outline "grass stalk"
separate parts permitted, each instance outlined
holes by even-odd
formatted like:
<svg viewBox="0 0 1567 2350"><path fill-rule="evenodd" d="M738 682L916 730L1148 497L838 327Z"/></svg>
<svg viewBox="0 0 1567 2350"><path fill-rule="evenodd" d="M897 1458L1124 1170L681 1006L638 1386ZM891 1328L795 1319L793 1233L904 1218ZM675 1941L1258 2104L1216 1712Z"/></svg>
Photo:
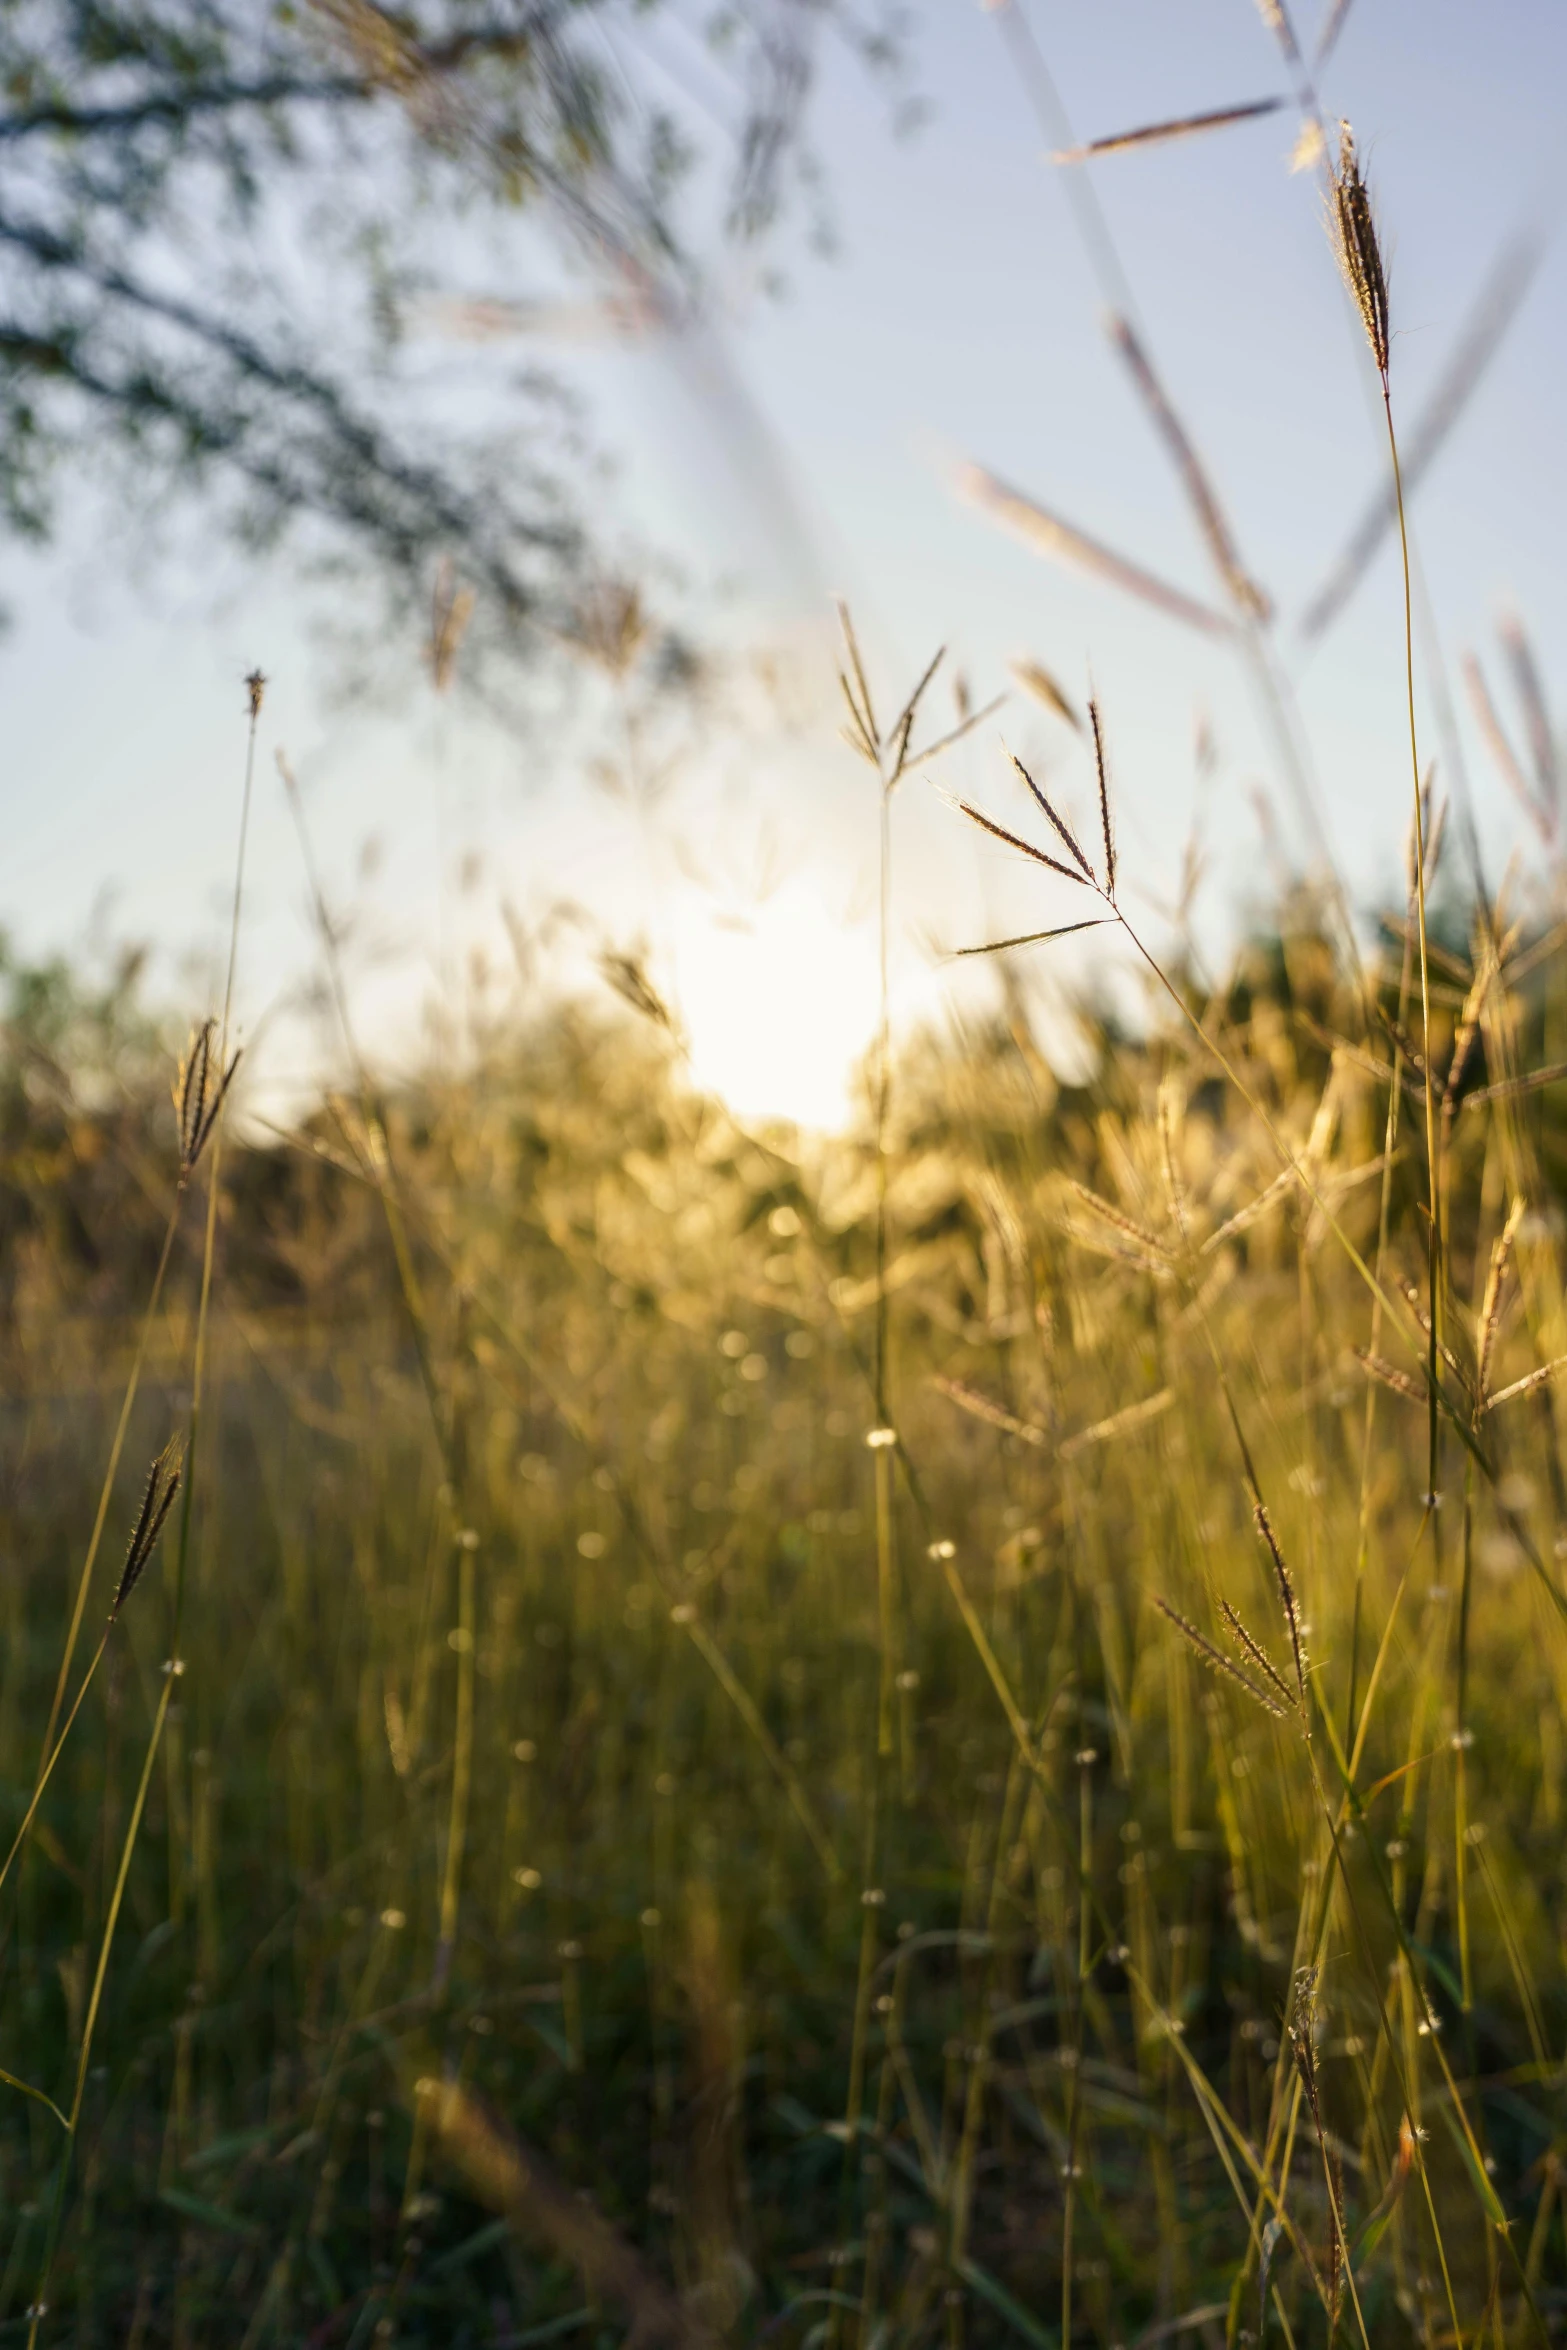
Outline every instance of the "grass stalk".
<svg viewBox="0 0 1567 2350"><path fill-rule="evenodd" d="M240 821L218 1058L219 1084L207 1132L197 1131L196 1150L210 1132L209 1187L175 1565L170 1650L106 1917L100 1933L91 1994L80 2036L74 2093L68 2119L67 2142L60 2159L48 2234L28 2337L28 2350L34 2350L44 2315L71 2171L92 2045L117 1924L148 1793L176 1682L184 1670L181 1654L197 1445L204 1379L215 1248L220 1155L227 1094L227 1046L237 959L257 734L266 681L257 670L247 679L248 717ZM105 1633L71 1712L73 1720L108 1641Z"/></svg>

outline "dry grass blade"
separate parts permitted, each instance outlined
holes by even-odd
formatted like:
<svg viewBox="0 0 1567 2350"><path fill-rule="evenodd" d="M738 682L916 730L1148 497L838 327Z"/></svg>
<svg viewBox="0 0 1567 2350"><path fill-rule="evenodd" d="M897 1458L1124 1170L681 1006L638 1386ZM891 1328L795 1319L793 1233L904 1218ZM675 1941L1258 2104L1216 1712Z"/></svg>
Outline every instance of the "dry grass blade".
<svg viewBox="0 0 1567 2350"><path fill-rule="evenodd" d="M1434 820L1429 820L1429 829L1425 846L1424 877L1428 891L1437 873L1445 841L1450 802L1446 797L1437 805Z"/></svg>
<svg viewBox="0 0 1567 2350"><path fill-rule="evenodd" d="M1547 810L1540 804L1517 756L1493 700L1481 664L1474 654L1466 654L1462 663L1465 684L1481 735L1501 776L1529 818L1545 844L1549 846L1554 830Z"/></svg>
<svg viewBox="0 0 1567 2350"><path fill-rule="evenodd" d="M1414 1320L1428 1342L1436 1342L1431 1312L1423 1301L1416 1285L1407 1278L1397 1284ZM1442 1359L1462 1387L1468 1390L1471 1385L1469 1376L1444 1339L1438 1343Z"/></svg>
<svg viewBox="0 0 1567 2350"><path fill-rule="evenodd" d="M903 772L908 758L910 738L921 701L945 655L945 647L940 647L916 684L893 726L890 739L895 747L894 771L891 780L895 780Z"/></svg>
<svg viewBox="0 0 1567 2350"><path fill-rule="evenodd" d="M1154 608L1208 635L1233 635L1232 619L1128 560L1030 498L1008 487L982 468L971 464L960 471L957 486L964 497L1036 550L1097 575Z"/></svg>
<svg viewBox="0 0 1567 2350"><path fill-rule="evenodd" d="M1443 973L1455 983L1467 989L1472 983L1474 972L1473 963L1441 946L1438 941L1428 939L1427 951L1431 969ZM1407 945L1413 954L1418 952L1418 928L1414 925L1385 914L1379 918L1379 926L1391 941L1401 949ZM1402 1030L1397 1030L1389 1017L1385 1021L1390 1033L1404 1034ZM1343 1047L1346 1040L1333 1038L1330 1043Z"/></svg>
<svg viewBox="0 0 1567 2350"><path fill-rule="evenodd" d="M838 599L836 609L858 696L858 708L853 693L849 693L850 705L854 708L869 742L876 744L881 740L875 716L874 707L847 601ZM849 691L846 681L844 690Z"/></svg>
<svg viewBox="0 0 1567 2350"><path fill-rule="evenodd" d="M1091 698L1088 707L1094 748L1105 867L1104 894L1114 903L1116 891L1116 851L1102 725L1097 702Z"/></svg>
<svg viewBox="0 0 1567 2350"><path fill-rule="evenodd" d="M913 719L911 714L895 729L892 739L893 758L891 775L887 779L888 786L897 781L902 774L908 755Z"/></svg>
<svg viewBox="0 0 1567 2350"><path fill-rule="evenodd" d="M1435 776L1429 771L1415 794L1405 838L1405 867L1409 922L1405 925L1419 952L1421 934L1418 916L1418 900L1422 879L1426 869L1421 862L1423 847L1429 841ZM1425 952L1429 964L1429 939Z"/></svg>
<svg viewBox="0 0 1567 2350"><path fill-rule="evenodd" d="M1503 622L1501 635L1528 732L1540 802L1554 822L1559 810L1560 783L1556 742L1533 649L1520 620L1514 614Z"/></svg>
<svg viewBox="0 0 1567 2350"><path fill-rule="evenodd" d="M1070 698L1056 680L1041 664L1031 661L1017 661L1010 664L1011 673L1020 685L1044 706L1060 717L1076 731L1082 732L1082 719Z"/></svg>
<svg viewBox="0 0 1567 2350"><path fill-rule="evenodd" d="M1133 1241L1151 1256L1168 1261L1169 1252L1161 1241L1144 1226L1076 1179L1070 1179L1069 1189L1090 1211L1117 1231Z"/></svg>
<svg viewBox="0 0 1567 2350"><path fill-rule="evenodd" d="M68 2116L42 2091L4 2068L0 2066L0 2083L12 2089L46 2109L65 2130L69 2131L71 2126Z"/></svg>
<svg viewBox="0 0 1567 2350"><path fill-rule="evenodd" d="M1295 1979L1295 2001L1288 2034L1295 2063L1311 2116L1327 2183L1331 2226L1327 2280L1328 2328L1330 2341L1336 2332L1341 2297L1347 2269L1347 2248L1344 2243L1342 2174L1337 2153L1324 2122L1316 2062L1316 2010L1317 1968L1300 1968Z"/></svg>
<svg viewBox="0 0 1567 2350"><path fill-rule="evenodd" d="M1407 2113L1400 2118L1398 2141L1386 2187L1378 2202L1362 2223L1354 2248L1357 2261L1362 2268L1378 2244L1399 2204L1417 2160L1417 2139Z"/></svg>
<svg viewBox="0 0 1567 2350"><path fill-rule="evenodd" d="M1189 1247L1190 1239L1185 1190L1179 1167L1180 1135L1185 1109L1184 1097L1176 1080L1168 1076L1160 1085L1156 1106L1156 1127L1161 1171L1168 1208L1179 1232L1183 1247Z"/></svg>
<svg viewBox="0 0 1567 2350"><path fill-rule="evenodd" d="M1281 0L1257 0L1258 12L1266 28L1278 40L1284 54L1292 65L1298 65L1302 59L1291 21Z"/></svg>
<svg viewBox="0 0 1567 2350"><path fill-rule="evenodd" d="M1518 1228L1524 1213L1524 1199L1515 1196L1502 1229L1493 1245L1482 1302L1477 1340L1477 1386L1483 1398L1488 1392L1490 1367L1501 1317L1501 1307Z"/></svg>
<svg viewBox="0 0 1567 2350"><path fill-rule="evenodd" d="M1294 1695L1266 1652L1251 1633L1231 1602L1221 1596L1218 1604L1231 1635L1285 1703L1292 1706L1295 1702Z"/></svg>
<svg viewBox="0 0 1567 2350"><path fill-rule="evenodd" d="M959 724L935 741L903 758L898 769L900 775L920 768L956 745L1004 706L1008 696L1003 692L982 706L964 715Z"/></svg>
<svg viewBox="0 0 1567 2350"><path fill-rule="evenodd" d="M597 958L600 974L618 997L632 1009L673 1037L679 1037L680 1031L675 1015L658 990L647 969L645 953L638 949L624 950L605 946Z"/></svg>
<svg viewBox="0 0 1567 2350"><path fill-rule="evenodd" d="M1253 1513L1258 1532L1268 1551L1273 1565L1282 1607L1290 1639L1296 1674L1299 1705L1304 1716L1307 1710L1307 1664L1298 1606L1292 1579L1272 1526L1266 1506L1260 1496L1253 1496Z"/></svg>
<svg viewBox="0 0 1567 2350"><path fill-rule="evenodd" d="M954 802L961 812L991 835L1078 886L1084 885L1083 875L1012 833L965 801Z"/></svg>
<svg viewBox="0 0 1567 2350"><path fill-rule="evenodd" d="M1396 1017L1383 1006L1379 1004L1374 1007L1378 1018L1400 1055L1418 1075L1424 1076L1425 1062L1418 1048Z"/></svg>
<svg viewBox="0 0 1567 2350"><path fill-rule="evenodd" d="M1460 1015L1444 1084L1442 1104L1444 1117L1451 1119L1457 1107L1460 1087L1479 1033L1484 1004L1497 966L1488 957L1482 964L1470 988Z"/></svg>
<svg viewBox="0 0 1567 2350"><path fill-rule="evenodd" d="M1113 916L1097 916L1027 934L1021 934L1003 939L953 950L954 958L971 957L1004 952L1046 942L1096 927L1113 926Z"/></svg>
<svg viewBox="0 0 1567 2350"><path fill-rule="evenodd" d="M1271 609L1268 598L1247 572L1212 483L1181 420L1132 326L1124 317L1112 318L1109 333L1179 474L1213 562L1238 608L1250 617L1266 619Z"/></svg>
<svg viewBox="0 0 1567 2350"><path fill-rule="evenodd" d="M854 690L847 675L839 671L839 684L850 713L851 724L849 729L844 730L844 740L873 766L877 759L877 747L867 728L867 722L856 699Z"/></svg>
<svg viewBox="0 0 1567 2350"><path fill-rule="evenodd" d="M668 2343L711 2346L714 2337L669 2291L630 2244L597 2212L592 2203L557 2179L534 2149L524 2147L467 2087L426 2076L415 2083L416 2102L442 2152L482 2205L506 2217L515 2228L579 2271L590 2294L621 2309L629 2320L628 2344Z"/></svg>
<svg viewBox="0 0 1567 2350"><path fill-rule="evenodd" d="M1424 1406L1428 1400L1426 1390L1404 1371L1368 1349L1358 1347L1353 1350L1355 1359L1370 1378L1417 1405Z"/></svg>
<svg viewBox="0 0 1567 2350"><path fill-rule="evenodd" d="M1472 1091L1463 1098L1465 1108L1518 1097L1567 1080L1567 1062L1559 1062L1534 1071L1518 1075Z"/></svg>
<svg viewBox="0 0 1567 2350"><path fill-rule="evenodd" d="M1510 985L1514 985L1529 972L1554 959L1567 945L1567 922L1557 922L1508 960L1506 955L1501 956Z"/></svg>
<svg viewBox="0 0 1567 2350"><path fill-rule="evenodd" d="M1375 365L1385 384L1391 363L1388 289L1370 194L1363 177L1351 128L1347 121L1341 123L1339 157L1332 174L1330 223L1340 269L1358 310Z"/></svg>
<svg viewBox="0 0 1567 2350"><path fill-rule="evenodd" d="M1567 1365L1567 1353L1557 1357L1489 1397L1486 1406L1488 1410L1535 1392L1553 1380Z"/></svg>
<svg viewBox="0 0 1567 2350"><path fill-rule="evenodd" d="M1182 1635L1203 1663L1239 1687L1270 1716L1281 1719L1285 1711L1268 1690L1207 1639L1181 1614L1156 1594L1151 1603Z"/></svg>
<svg viewBox="0 0 1567 2350"><path fill-rule="evenodd" d="M1187 2335L1205 2333L1216 2322L1226 2317L1230 2305L1226 2300L1196 2306L1171 2319L1157 2320L1134 2338L1129 2350L1156 2350Z"/></svg>
<svg viewBox="0 0 1567 2350"><path fill-rule="evenodd" d="M157 1456L150 1469L140 1509L134 1525L110 1611L110 1622L116 1620L139 1580L155 1548L182 1482L182 1448L176 1438Z"/></svg>
<svg viewBox="0 0 1567 2350"><path fill-rule="evenodd" d="M1344 1055L1335 1048L1329 1072L1317 1105L1302 1157L1303 1164L1315 1174L1324 1163L1338 1123L1342 1072L1345 1066Z"/></svg>
<svg viewBox="0 0 1567 2350"><path fill-rule="evenodd" d="M1068 165L1130 149L1190 137L1278 112L1287 102L1283 97L1272 96L1263 99L1156 122L1119 134L1113 134L1053 154L1052 161L1059 165Z"/></svg>
<svg viewBox="0 0 1567 2350"><path fill-rule="evenodd" d="M1017 756L1009 751L1011 762L1033 798L1073 858L1083 878L1091 884L1096 880L1093 869L1070 827Z"/></svg>
<svg viewBox="0 0 1567 2350"><path fill-rule="evenodd" d="M1176 1400L1174 1389L1166 1388L1073 1434L1058 1446L1058 1457L1065 1461L1088 1449L1106 1443L1151 1423L1169 1410Z"/></svg>
<svg viewBox="0 0 1567 2350"><path fill-rule="evenodd" d="M1388 1162L1385 1154L1378 1154L1375 1158L1323 1178L1319 1186L1321 1201L1324 1207L1335 1207L1364 1185L1381 1176ZM1322 1209L1314 1206L1309 1230L1315 1233L1321 1221Z"/></svg>
<svg viewBox="0 0 1567 2350"><path fill-rule="evenodd" d="M435 691L443 694L450 685L460 648L476 603L473 590L461 581L449 556L443 558L438 567L432 593L430 627L426 655Z"/></svg>
<svg viewBox="0 0 1567 2350"><path fill-rule="evenodd" d="M1394 1072L1389 1063L1380 1060L1373 1054L1338 1036L1311 1018L1308 1013L1297 1014L1297 1024L1311 1039L1341 1058L1345 1066L1357 1069L1382 1087L1392 1082Z"/></svg>
<svg viewBox="0 0 1567 2350"><path fill-rule="evenodd" d="M1048 1441L1046 1432L1036 1425L1021 1420L984 1394L960 1381L937 1374L932 1380L933 1385L964 1412L1035 1447L1042 1447Z"/></svg>
<svg viewBox="0 0 1567 2350"><path fill-rule="evenodd" d="M1352 4L1352 0L1332 0L1330 11L1319 38L1314 62L1318 70L1325 63L1338 40Z"/></svg>
<svg viewBox="0 0 1567 2350"><path fill-rule="evenodd" d="M1295 1168L1285 1168L1252 1200L1237 1211L1213 1232L1202 1245L1202 1254L1209 1254L1231 1239L1237 1237L1285 1197L1293 1191L1299 1180Z"/></svg>

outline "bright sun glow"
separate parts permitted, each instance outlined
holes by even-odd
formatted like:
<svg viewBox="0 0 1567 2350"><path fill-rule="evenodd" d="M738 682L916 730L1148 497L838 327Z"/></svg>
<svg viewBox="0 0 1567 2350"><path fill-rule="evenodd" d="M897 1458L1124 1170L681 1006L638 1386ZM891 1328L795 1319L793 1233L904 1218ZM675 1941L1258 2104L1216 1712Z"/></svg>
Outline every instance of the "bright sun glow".
<svg viewBox="0 0 1567 2350"><path fill-rule="evenodd" d="M818 1131L840 1128L849 1110L852 1074L874 1039L878 1016L876 942L869 924L850 924L801 879L786 884L739 920L715 919L710 907L693 905L682 923L676 948L678 994L697 1082L719 1095L743 1118L778 1117Z"/></svg>

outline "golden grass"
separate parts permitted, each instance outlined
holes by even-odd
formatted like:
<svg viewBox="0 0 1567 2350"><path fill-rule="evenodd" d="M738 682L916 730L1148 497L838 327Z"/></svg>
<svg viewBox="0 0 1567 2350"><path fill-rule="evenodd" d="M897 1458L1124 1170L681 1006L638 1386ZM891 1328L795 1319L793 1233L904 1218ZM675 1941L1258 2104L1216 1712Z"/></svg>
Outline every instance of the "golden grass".
<svg viewBox="0 0 1567 2350"><path fill-rule="evenodd" d="M1022 1017L906 1060L863 1139L809 1148L746 1131L685 1089L670 1029L566 1014L487 1040L480 1069L322 1112L291 1149L226 1148L184 1626L173 1652L174 1578L135 1596L9 1880L0 2060L19 2085L4 2131L8 2316L34 2293L65 2115L78 2138L43 2332L84 2340L506 2339L605 2327L743 2339L1125 2341L1194 2310L1283 2340L1526 2337L1567 2286L1557 2187L1564 1675L1557 1360L1567 1349L1555 1199L1563 1141L1550 1088L1517 1090L1563 1026L1562 971L1495 907L1433 935L1429 1062L1439 1082L1470 1018L1478 1031L1445 1126L1439 1508L1428 1508L1425 1182L1384 1034L1304 905L1210 997L1179 969L1146 1045L1101 1035L1091 1078L1066 1085ZM96 1476L139 1362L127 1450L166 1424L197 1334L203 1250L177 1242L149 1342L127 1272L121 1337L37 1265L12 1289L10 1546L0 1756L21 1818ZM159 1207L119 1201L128 1264L156 1260ZM1394 924L1376 998L1400 1026L1411 958ZM1118 916L1070 826L1061 861Z"/></svg>
<svg viewBox="0 0 1567 2350"><path fill-rule="evenodd" d="M1402 558L1413 831L1407 896L1365 955L1330 867L1215 988L1157 944L1119 867L1105 715L1029 663L1018 680L1092 751L1098 840L1016 759L1046 844L953 801L1040 884L1040 929L959 951L987 955L1102 926L1148 989L1137 1036L1078 1011L1062 1053L1009 979L995 1023L894 1056L886 983L896 792L993 713L917 741L937 655L887 725L846 611L843 732L878 794L883 995L860 1132L828 1143L745 1129L686 1082L681 1024L635 953L600 958L619 1007L492 1023L392 1094L366 1064L301 799L281 759L350 1087L273 1150L224 1140L248 824L265 679L253 672L223 1011L199 1026L159 1123L146 1036L54 1017L61 1043L3 1073L9 1215L0 1228L9 1481L0 1760L10 1853L0 1873L0 2324L36 2343L792 2343L802 2350L1205 2342L1523 2344L1567 2318L1563 2183L1567 1774L1563 946L1554 900L1441 899L1442 810L1420 764L1388 283L1349 129L1328 177L1329 225L1381 386ZM967 493L1028 540L1242 651L1274 717L1284 774L1315 821L1265 597L1145 344L1085 175L1066 177L1122 359L1184 488L1226 607L1195 600L974 467ZM1525 764L1476 665L1470 689L1505 773L1549 848L1559 821L1556 747L1528 640L1506 631ZM584 623L582 649L623 679L645 636L639 601L618 589ZM1226 127L1273 99L1055 148L1076 159ZM431 679L448 684L471 606L452 570L432 599ZM97 1648L77 1660L99 1550L123 1521L125 1561ZM1060 101L1016 9L1000 23L1047 125ZM1308 131L1321 116L1286 10L1267 1ZM82 1109L72 1054L114 1087L117 1108ZM125 1457L155 1462L137 1507Z"/></svg>

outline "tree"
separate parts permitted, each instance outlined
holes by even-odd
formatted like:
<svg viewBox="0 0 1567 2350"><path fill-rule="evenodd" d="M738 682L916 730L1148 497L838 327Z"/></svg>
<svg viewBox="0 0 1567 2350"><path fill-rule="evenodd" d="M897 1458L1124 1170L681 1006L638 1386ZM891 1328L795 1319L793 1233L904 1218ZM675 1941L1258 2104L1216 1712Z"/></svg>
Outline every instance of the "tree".
<svg viewBox="0 0 1567 2350"><path fill-rule="evenodd" d="M665 0L418 0L398 10L367 0L0 0L0 532L42 541L58 519L61 486L96 463L119 461L117 484L163 512L186 491L257 546L289 538L369 566L395 606L423 610L432 593L512 646L570 634L599 556L568 488L570 416L547 378L527 379L526 430L501 437L421 403L405 345L411 299L435 281L430 244L525 218L647 316L671 322L699 298L699 279L675 225L677 193L695 156L678 93L645 46L653 23L721 58L734 105L724 207L729 234L756 237L777 214L794 167L819 38L834 25L877 59L892 53L888 27L851 21L848 0L745 0L696 29Z"/></svg>

